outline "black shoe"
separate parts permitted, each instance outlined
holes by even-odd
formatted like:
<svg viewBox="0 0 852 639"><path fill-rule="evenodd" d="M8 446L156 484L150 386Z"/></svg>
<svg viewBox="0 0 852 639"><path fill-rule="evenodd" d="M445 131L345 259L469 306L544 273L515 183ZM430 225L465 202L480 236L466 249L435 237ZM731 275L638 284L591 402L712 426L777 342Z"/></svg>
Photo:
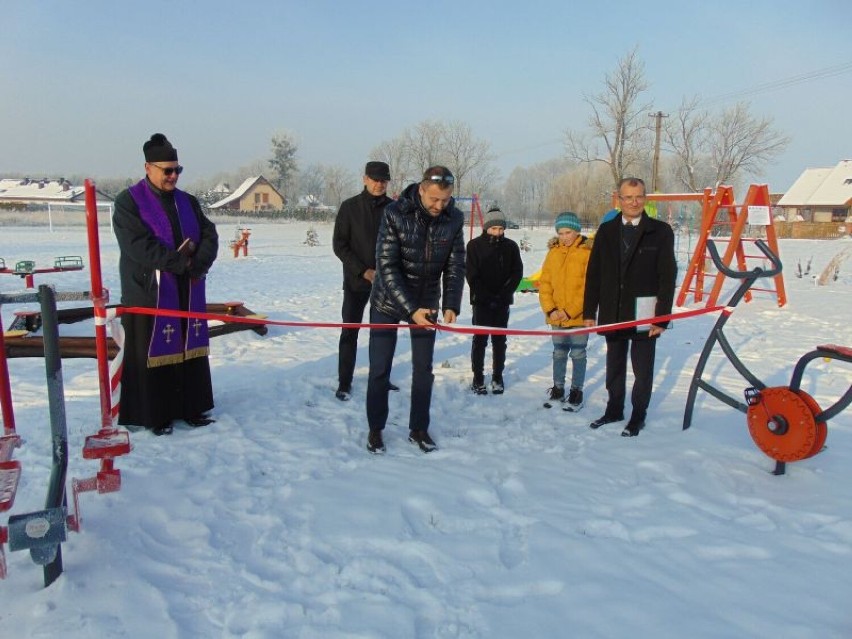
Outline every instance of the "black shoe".
<svg viewBox="0 0 852 639"><path fill-rule="evenodd" d="M151 429L153 434L157 436L169 435L173 433L173 428L172 423L168 422L159 426L158 426Z"/></svg>
<svg viewBox="0 0 852 639"><path fill-rule="evenodd" d="M388 390L391 391L399 391L400 389L398 386L391 382L388 382Z"/></svg>
<svg viewBox="0 0 852 639"><path fill-rule="evenodd" d="M474 394L479 395L487 395L488 391L483 381L473 381L470 387Z"/></svg>
<svg viewBox="0 0 852 639"><path fill-rule="evenodd" d="M206 426L215 422L216 420L203 414L201 414L188 418L184 418L184 420L189 426L194 428Z"/></svg>
<svg viewBox="0 0 852 639"><path fill-rule="evenodd" d="M584 406L583 395L583 391L577 388L573 387L569 390L569 394L566 402L564 402L562 407L564 411L573 412L578 412Z"/></svg>
<svg viewBox="0 0 852 639"><path fill-rule="evenodd" d="M564 401L564 387L560 386L554 386L549 389L548 388L549 396L548 400L544 402L543 406L548 409L552 408L554 402L560 402Z"/></svg>
<svg viewBox="0 0 852 639"><path fill-rule="evenodd" d="M491 385L491 392L496 395L504 394L504 386L502 378L497 378L492 378Z"/></svg>
<svg viewBox="0 0 852 639"><path fill-rule="evenodd" d="M423 453L428 453L437 449L436 443L432 440L427 431L423 430L410 430L409 437L409 442L417 445Z"/></svg>
<svg viewBox="0 0 852 639"><path fill-rule="evenodd" d="M368 436L367 445L367 449L370 453L377 454L383 454L386 450L384 443L383 444L382 430L370 430Z"/></svg>
<svg viewBox="0 0 852 639"><path fill-rule="evenodd" d="M624 419L623 415L616 416L612 416L605 414L603 416L592 422L588 425L592 429L597 429L604 425L621 421Z"/></svg>
<svg viewBox="0 0 852 639"><path fill-rule="evenodd" d="M340 386L335 393L336 398L341 401L348 401L351 397L351 387Z"/></svg>
<svg viewBox="0 0 852 639"><path fill-rule="evenodd" d="M621 434L622 437L633 437L638 436L639 432L643 429L645 425L645 421L635 421L630 420L624 429Z"/></svg>

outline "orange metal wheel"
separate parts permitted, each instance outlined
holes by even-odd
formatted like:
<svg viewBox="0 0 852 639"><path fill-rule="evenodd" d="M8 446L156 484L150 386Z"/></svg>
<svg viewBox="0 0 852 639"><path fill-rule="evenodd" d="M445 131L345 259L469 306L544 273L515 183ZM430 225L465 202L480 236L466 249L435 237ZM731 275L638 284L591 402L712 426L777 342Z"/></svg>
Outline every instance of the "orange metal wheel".
<svg viewBox="0 0 852 639"><path fill-rule="evenodd" d="M750 435L757 446L772 459L783 462L799 461L815 455L822 447L826 439L827 429L825 423L817 424L813 416L821 411L815 400L803 391L793 392L787 387L772 387L760 391L760 401L748 407L747 416Z"/></svg>
<svg viewBox="0 0 852 639"><path fill-rule="evenodd" d="M824 447L827 436L827 426L826 422L816 422L817 436L812 451L807 457L812 457L821 451ZM799 390L798 394L805 402L809 407L814 415L818 415L822 410L814 398L804 391Z"/></svg>

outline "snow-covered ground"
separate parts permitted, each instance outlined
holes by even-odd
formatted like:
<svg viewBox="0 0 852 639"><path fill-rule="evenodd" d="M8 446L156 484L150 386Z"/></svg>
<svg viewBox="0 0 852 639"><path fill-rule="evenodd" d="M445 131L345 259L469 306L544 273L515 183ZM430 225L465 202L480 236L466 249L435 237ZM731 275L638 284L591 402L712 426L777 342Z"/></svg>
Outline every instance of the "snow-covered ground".
<svg viewBox="0 0 852 639"><path fill-rule="evenodd" d="M829 422L827 449L773 477L774 463L753 444L743 414L701 392L691 430L680 430L692 370L716 316L677 321L659 342L654 395L646 428L638 438L621 438L621 423L592 432L586 425L604 410L604 342L599 336L591 340L586 406L579 415L542 408L551 373L551 342L545 337L510 337L505 395L473 396L469 391L469 336L441 333L436 348L431 432L441 449L425 456L406 443L411 353L402 333L393 378L403 389L392 397L385 456L367 454L364 401L368 334L362 333L352 402L335 400L338 330L271 327L266 337L247 331L216 338L211 345L217 423L196 431L179 424L170 438L132 433L133 452L117 460L124 481L119 493L81 495L82 530L63 543L65 573L48 589L27 552L6 553L10 575L0 583L0 634L4 637L442 638L838 638L852 637L852 408ZM725 332L741 359L769 386L786 386L797 358L821 343L852 344L852 260L829 286L817 287L812 279L850 240L781 242L789 304L782 309L765 293L736 309ZM341 268L330 247L331 225L317 225L321 246L305 246L305 223L254 224L249 257L233 259L227 245L235 225L222 222L220 256L209 277L209 301L240 301L275 320L339 322ZM15 452L24 469L14 508L2 517L43 509L52 457L43 359L9 361L17 427L26 444ZM44 266L60 255L84 255L86 271L35 277L62 290L89 290L85 228L6 227L0 252L8 264L29 258ZM70 446L69 477L91 477L98 465L81 457L83 438L100 428L95 360L64 360L63 373ZM803 386L825 409L852 385L852 364L820 359L809 364ZM717 350L705 376L738 398L747 384ZM536 297L518 294L510 327L544 329ZM117 246L107 226L101 232L104 279L118 301ZM535 249L523 255L528 275L539 268L550 231L526 231ZM0 281L4 293L22 289L21 281L6 275ZM811 274L796 279L796 266L811 261ZM14 307L3 307L3 324L8 327ZM469 324L467 297L460 324Z"/></svg>

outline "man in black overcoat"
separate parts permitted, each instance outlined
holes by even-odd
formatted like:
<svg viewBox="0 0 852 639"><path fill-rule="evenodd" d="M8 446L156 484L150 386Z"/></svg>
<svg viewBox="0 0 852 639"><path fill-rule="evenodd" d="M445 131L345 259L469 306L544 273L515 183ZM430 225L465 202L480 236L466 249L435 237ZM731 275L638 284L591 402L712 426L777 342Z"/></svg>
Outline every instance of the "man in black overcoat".
<svg viewBox="0 0 852 639"><path fill-rule="evenodd" d="M671 314L677 269L675 256L673 231L667 223L648 216L644 209L646 195L644 182L637 178L624 178L618 186L621 214L601 225L596 233L587 272L584 301L584 324L588 326L603 325ZM604 415L590 424L592 429L623 420L626 394L627 356L629 351L634 376L631 417L621 434L626 437L637 436L644 426L652 391L656 341L669 325L669 321L660 321L653 324L603 333L607 344L606 369L607 406Z"/></svg>
<svg viewBox="0 0 852 639"><path fill-rule="evenodd" d="M362 322L364 310L369 300L375 274L376 256L376 243L381 217L385 207L392 201L386 192L391 177L388 164L380 161L371 161L366 164L363 180L364 189L357 195L342 202L338 211L333 232L332 245L335 255L341 260L343 268L343 299L341 313L343 323L358 324ZM338 361L338 385L335 395L341 401L350 400L357 352L358 328L343 328L340 335ZM394 385L391 389L398 390Z"/></svg>

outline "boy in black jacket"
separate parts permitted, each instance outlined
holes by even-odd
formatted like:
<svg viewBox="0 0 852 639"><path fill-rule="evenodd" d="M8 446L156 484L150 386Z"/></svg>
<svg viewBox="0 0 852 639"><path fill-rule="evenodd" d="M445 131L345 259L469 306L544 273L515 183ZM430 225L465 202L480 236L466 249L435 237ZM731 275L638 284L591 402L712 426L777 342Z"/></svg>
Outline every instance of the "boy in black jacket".
<svg viewBox="0 0 852 639"><path fill-rule="evenodd" d="M514 293L523 276L523 265L518 244L504 236L506 220L499 207L493 206L486 213L482 234L467 243L466 260L466 278L469 286L473 325L506 328ZM471 362L474 377L471 388L475 394L487 394L484 378L484 360L489 334L474 334L471 351ZM507 344L506 334L490 334L492 346L492 372L491 389L493 394L502 394L504 390L503 375Z"/></svg>

